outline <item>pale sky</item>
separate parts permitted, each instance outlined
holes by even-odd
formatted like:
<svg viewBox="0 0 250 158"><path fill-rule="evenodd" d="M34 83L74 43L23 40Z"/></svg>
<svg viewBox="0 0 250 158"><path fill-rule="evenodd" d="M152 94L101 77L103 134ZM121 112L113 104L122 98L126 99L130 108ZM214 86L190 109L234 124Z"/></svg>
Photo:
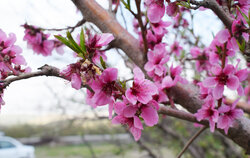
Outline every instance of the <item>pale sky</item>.
<svg viewBox="0 0 250 158"><path fill-rule="evenodd" d="M46 28L63 28L69 26L74 26L82 17L80 13L76 9L73 3L69 0L0 0L0 17L1 21L0 25L0 29L7 33L13 32L17 35L17 40L16 44L22 47L24 56L28 64L32 69L34 71L45 64L53 65L59 68L65 67L66 65L75 61L71 54L71 51L67 49L62 57L55 52L54 52L52 57L44 57L40 55L34 55L32 50L27 49L26 42L22 41L24 34L24 29L19 26L27 22L30 24ZM84 97L83 93L72 89L69 83L60 79L52 77L39 77L16 82L11 84L5 91L4 96L4 100L6 104L2 107L0 115L0 123L10 116L15 115L46 115L49 113L58 113L55 107L58 105L58 101L55 97L55 94L61 99L61 104L65 106L69 105L69 109L75 110L75 107L79 107L79 103L75 105L63 98L71 98L72 95L76 100L80 100L84 104ZM206 44L209 44L212 39L212 35L211 32L215 33L220 29L221 24L215 17L211 11L205 11L195 15L194 29L196 34L203 34L205 38L201 40ZM130 70L126 69L122 60L114 51L107 53L109 63L113 66L118 68L122 67L122 71L119 71L119 76L126 76L127 78L131 78ZM107 0L99 0L103 6L107 7ZM127 11L123 10L124 14L128 17L133 18ZM80 110L89 109L87 105L82 105ZM123 24L122 16L118 16L118 20ZM131 32L132 28L130 24L129 29ZM51 89L56 93L51 93ZM128 25L132 22L127 21Z"/></svg>

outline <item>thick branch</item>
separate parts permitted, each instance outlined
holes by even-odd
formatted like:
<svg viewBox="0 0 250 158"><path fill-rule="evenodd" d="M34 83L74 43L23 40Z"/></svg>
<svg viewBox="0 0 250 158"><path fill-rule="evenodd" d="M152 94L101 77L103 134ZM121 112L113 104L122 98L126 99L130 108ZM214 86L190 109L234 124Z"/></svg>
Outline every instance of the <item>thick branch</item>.
<svg viewBox="0 0 250 158"><path fill-rule="evenodd" d="M145 61L143 58L143 53L139 46L139 41L137 40L130 34L116 21L115 17L111 15L108 11L105 10L93 0L72 0L72 1L82 13L84 17L87 21L91 22L98 26L98 27L102 32L106 32L111 33L115 36L115 40L111 44L114 45L118 48L122 49L125 52L131 52L127 55L135 62L134 58L139 60L135 61L140 63L135 63L141 68L143 68ZM136 45L136 47L133 46Z"/></svg>
<svg viewBox="0 0 250 158"><path fill-rule="evenodd" d="M139 67L143 69L144 65L146 61L143 60L143 53L139 46L139 41L137 40L124 29L115 19L112 15L111 15L93 0L72 0L73 2L82 13L87 21L93 22L101 31L106 32L113 33L116 38L113 44L114 46L119 48L123 50ZM171 94L173 98L176 103L181 105L189 111L194 113L202 106L202 102L199 98L198 90L192 86L188 85L178 85L171 89ZM245 149L249 155L250 153L250 120L244 117L237 120L235 125L231 128L230 128L227 136L231 139L236 143ZM226 20L225 22L227 26L229 26L229 22ZM216 0L210 0L214 2ZM225 133L221 131L221 129L220 132Z"/></svg>

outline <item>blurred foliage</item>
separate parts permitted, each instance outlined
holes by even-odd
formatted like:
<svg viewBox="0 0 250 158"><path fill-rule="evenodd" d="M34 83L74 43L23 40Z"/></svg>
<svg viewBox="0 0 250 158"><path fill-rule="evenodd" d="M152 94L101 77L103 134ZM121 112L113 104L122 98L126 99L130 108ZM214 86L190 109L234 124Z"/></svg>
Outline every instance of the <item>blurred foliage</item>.
<svg viewBox="0 0 250 158"><path fill-rule="evenodd" d="M16 138L37 136L44 137L51 137L71 135L96 134L110 134L125 133L126 131L123 127L119 126L115 126L111 124L109 120L105 119L97 120L70 119L72 120L66 120L54 122L44 125L30 125L26 124L22 125L18 125L10 127L2 127L0 128L6 135L11 136ZM169 117L167 117L160 120L159 123L160 126L150 127L144 127L144 131L142 133L142 137L141 141L147 146L155 153L158 155L164 155L165 150L171 150L176 155L180 152L184 145L192 135L200 129L195 127L192 123L176 119ZM192 144L189 148L193 148L195 152L207 158L212 158L216 157L223 158L242 158L240 157L247 158L241 148L236 145L224 136L222 136L219 132L211 133L208 129L200 135ZM117 148L111 148L113 155L120 155L124 154L124 151L117 147L122 146L116 144ZM193 158L194 156L188 149L184 154L183 158ZM95 147L95 152L99 153L103 151L105 147L105 144L102 150ZM43 147L39 147L37 151L47 150L47 146ZM70 146L69 145L65 151L70 150L76 150L79 148L74 149ZM136 142L130 142L133 144L131 150L135 150L134 146ZM53 156L53 152L57 152L57 148L53 148L56 150L51 152ZM127 151L131 148L125 147ZM47 153L51 153L50 152L49 148ZM122 141L121 144L126 145L122 143Z"/></svg>

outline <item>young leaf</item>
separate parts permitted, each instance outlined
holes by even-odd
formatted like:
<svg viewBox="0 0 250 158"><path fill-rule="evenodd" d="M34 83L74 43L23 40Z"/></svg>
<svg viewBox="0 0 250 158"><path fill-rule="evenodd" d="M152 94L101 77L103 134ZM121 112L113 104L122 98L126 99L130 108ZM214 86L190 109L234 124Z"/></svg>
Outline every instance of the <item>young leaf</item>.
<svg viewBox="0 0 250 158"><path fill-rule="evenodd" d="M56 38L64 44L73 50L73 51L77 52L77 48L76 50L75 48L67 39L63 37L58 35L54 35L55 39Z"/></svg>
<svg viewBox="0 0 250 158"><path fill-rule="evenodd" d="M84 33L83 29L81 29L80 38L80 45L82 49L84 52L85 53L86 52L85 39Z"/></svg>
<svg viewBox="0 0 250 158"><path fill-rule="evenodd" d="M79 45L75 42L72 36L68 30L67 32L67 37L69 41L76 50L77 50L76 53L84 53L81 49Z"/></svg>
<svg viewBox="0 0 250 158"><path fill-rule="evenodd" d="M106 70L106 64L101 55L100 57L100 62L104 70L105 68Z"/></svg>

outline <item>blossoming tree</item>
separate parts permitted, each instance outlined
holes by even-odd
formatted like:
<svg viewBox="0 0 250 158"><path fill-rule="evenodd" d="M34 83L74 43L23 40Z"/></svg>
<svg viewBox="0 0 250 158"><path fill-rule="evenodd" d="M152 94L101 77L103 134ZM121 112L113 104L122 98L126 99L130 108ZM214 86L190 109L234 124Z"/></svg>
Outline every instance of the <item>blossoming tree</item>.
<svg viewBox="0 0 250 158"><path fill-rule="evenodd" d="M42 75L58 77L70 81L73 89L87 88L86 103L95 108L108 105L109 117L112 123L125 125L137 142L145 126L155 126L162 115L170 116L199 124L200 130L188 143L179 155L179 158L194 139L208 127L212 133L217 130L246 150L246 154L250 154L250 121L248 117L250 113L250 88L249 84L250 44L249 39L250 11L250 2L246 0L205 0L201 1L189 0L133 0L110 0L110 5L107 11L93 0L71 0L83 15L83 19L75 27L83 26L86 22L90 22L97 26L103 33L96 33L86 26L74 39L69 31L66 35L55 35L49 38L49 30L28 24L24 24L25 35L23 40L27 41L28 48L32 49L37 55L50 56L55 49L59 54L64 54L63 47L65 46L71 49L78 61L67 66L63 71L48 65L41 67L39 71L31 71L22 55L22 49L15 44L16 39L15 34L11 32L8 37L4 31L0 29L0 51L1 93L0 104L4 104L3 97L4 91L12 82ZM190 28L189 23L184 15L191 15L192 9L197 9L201 12L206 9L211 9L218 18L223 22L224 26L214 37L210 45L206 46L202 44ZM132 63L134 78L122 82L118 76L118 68L107 67L105 51L111 49L120 49L129 57ZM129 32L116 20L116 14L119 7L125 7L134 17L133 23L134 33ZM226 89L237 92L237 99L233 100L224 94ZM194 80L187 80L182 73L193 63L190 75ZM169 40L165 38L170 30L176 31L174 39ZM240 67L241 63L245 64L245 68ZM73 31L74 27L68 29ZM192 34L187 34L188 30ZM167 22L165 17L169 18Z"/></svg>

